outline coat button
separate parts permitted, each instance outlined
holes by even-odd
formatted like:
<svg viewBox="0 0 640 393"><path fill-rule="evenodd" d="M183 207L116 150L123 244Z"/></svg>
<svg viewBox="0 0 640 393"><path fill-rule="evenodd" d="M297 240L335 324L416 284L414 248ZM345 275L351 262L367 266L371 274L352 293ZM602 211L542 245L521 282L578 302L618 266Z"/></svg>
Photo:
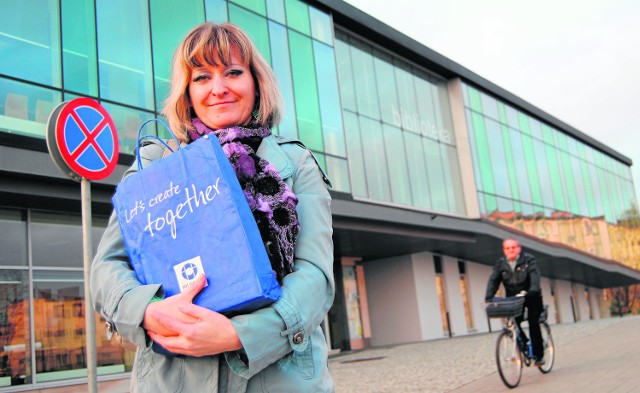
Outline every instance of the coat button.
<svg viewBox="0 0 640 393"><path fill-rule="evenodd" d="M293 335L293 343L298 344L302 343L302 342L304 338L304 334L302 332L298 332Z"/></svg>
<svg viewBox="0 0 640 393"><path fill-rule="evenodd" d="M109 341L113 337L114 331L114 329L112 323L108 322L107 321L105 326L106 330L106 337Z"/></svg>

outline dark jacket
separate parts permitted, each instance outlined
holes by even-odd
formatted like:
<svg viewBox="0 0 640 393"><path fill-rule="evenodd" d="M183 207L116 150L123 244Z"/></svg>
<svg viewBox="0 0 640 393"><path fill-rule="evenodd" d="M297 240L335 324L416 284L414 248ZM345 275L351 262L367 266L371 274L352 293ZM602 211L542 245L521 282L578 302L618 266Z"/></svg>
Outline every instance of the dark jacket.
<svg viewBox="0 0 640 393"><path fill-rule="evenodd" d="M504 256L497 260L488 281L485 299L487 301L493 298L498 289L501 281L505 288L507 297L514 296L523 290L527 292L527 297L541 296L540 283L541 274L535 258L533 255L524 252L519 255L515 267L512 271L507 260Z"/></svg>

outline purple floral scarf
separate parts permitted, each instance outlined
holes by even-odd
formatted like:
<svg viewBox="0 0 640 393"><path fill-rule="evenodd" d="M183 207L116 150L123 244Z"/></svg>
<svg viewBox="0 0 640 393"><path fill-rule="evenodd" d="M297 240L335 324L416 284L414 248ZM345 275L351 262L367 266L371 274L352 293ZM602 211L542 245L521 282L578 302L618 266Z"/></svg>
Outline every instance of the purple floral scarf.
<svg viewBox="0 0 640 393"><path fill-rule="evenodd" d="M270 163L255 154L263 138L269 136L272 132L267 128L259 128L235 127L217 130L210 130L199 118L193 118L192 123L196 129L187 131L192 142L204 135L212 133L216 135L237 176L258 227L273 269L280 284L285 275L293 271L294 265L294 249L296 237L299 231L299 223L296 208L298 199L281 177L276 168Z"/></svg>

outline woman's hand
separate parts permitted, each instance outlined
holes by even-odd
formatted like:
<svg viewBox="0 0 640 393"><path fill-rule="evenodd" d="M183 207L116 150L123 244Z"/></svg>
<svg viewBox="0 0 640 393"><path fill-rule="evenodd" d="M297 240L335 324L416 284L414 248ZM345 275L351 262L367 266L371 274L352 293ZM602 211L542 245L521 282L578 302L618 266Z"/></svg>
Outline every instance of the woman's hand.
<svg viewBox="0 0 640 393"><path fill-rule="evenodd" d="M154 333L166 336L177 336L179 332L170 330L167 326L159 322L156 316L161 314L180 321L187 322L193 322L195 318L183 313L179 309L179 305L184 304L192 304L194 297L205 287L206 281L206 277L202 274L195 281L191 287L184 292L164 299L160 301L153 302L148 305L144 315L143 328L149 333Z"/></svg>
<svg viewBox="0 0 640 393"><path fill-rule="evenodd" d="M230 319L218 313L190 303L180 303L177 308L186 318L177 319L160 311L152 311L154 317L163 327L165 331L175 332L178 334L165 335L156 333L152 331L148 332L151 339L169 351L190 356L201 356L216 355L224 352L242 349L242 345Z"/></svg>

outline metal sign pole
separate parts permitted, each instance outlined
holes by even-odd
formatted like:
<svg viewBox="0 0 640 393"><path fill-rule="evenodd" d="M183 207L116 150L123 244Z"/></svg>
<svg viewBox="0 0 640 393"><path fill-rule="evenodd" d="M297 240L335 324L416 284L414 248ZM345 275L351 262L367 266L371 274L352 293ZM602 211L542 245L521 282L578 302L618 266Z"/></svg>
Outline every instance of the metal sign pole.
<svg viewBox="0 0 640 393"><path fill-rule="evenodd" d="M88 386L88 392L93 393L97 393L96 354L95 320L89 284L89 277L90 267L93 257L92 233L91 198L91 182L84 178L81 181L82 226L83 240L84 272L85 312L86 346L86 355Z"/></svg>

